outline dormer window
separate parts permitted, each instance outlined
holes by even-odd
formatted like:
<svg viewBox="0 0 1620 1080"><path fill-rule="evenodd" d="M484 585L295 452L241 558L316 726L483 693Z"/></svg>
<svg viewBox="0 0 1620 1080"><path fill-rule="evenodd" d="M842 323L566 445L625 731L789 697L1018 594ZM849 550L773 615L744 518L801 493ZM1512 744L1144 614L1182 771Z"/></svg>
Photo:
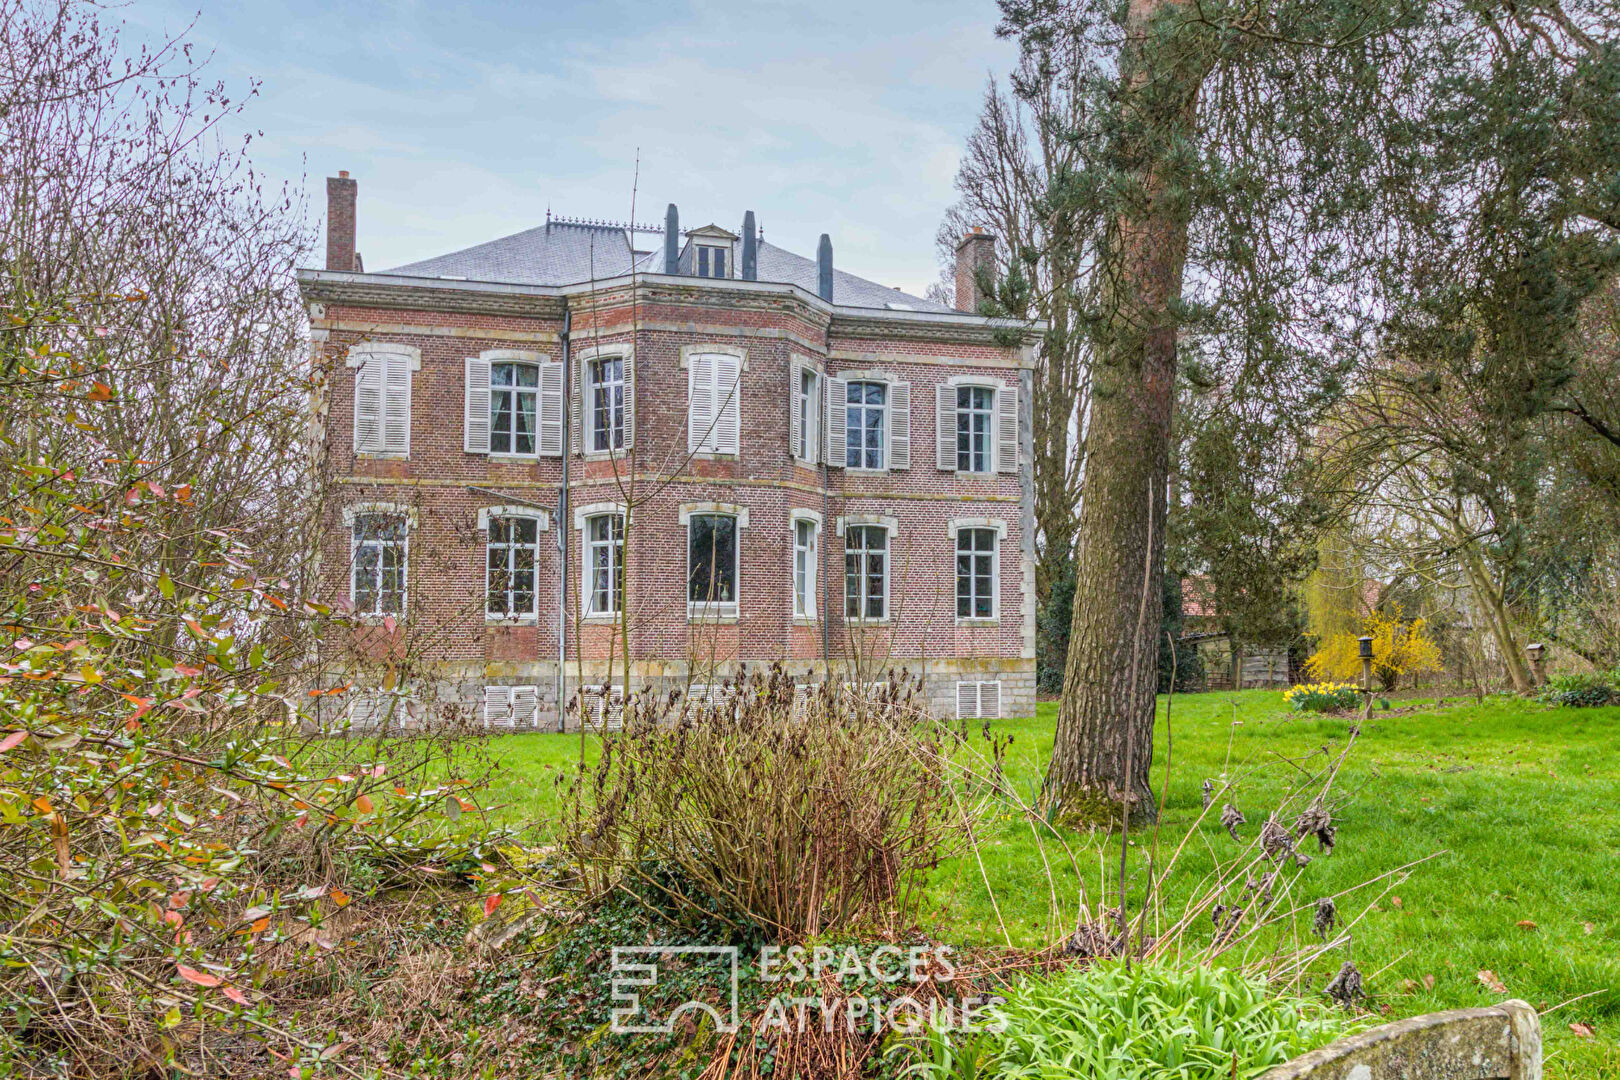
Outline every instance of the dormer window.
<svg viewBox="0 0 1620 1080"><path fill-rule="evenodd" d="M696 248L697 264L697 276L701 277L728 278L727 259L728 248L715 247L699 244Z"/></svg>
<svg viewBox="0 0 1620 1080"><path fill-rule="evenodd" d="M713 224L689 231L686 235L688 242L679 259L680 272L702 278L725 279L732 278L736 256L738 235Z"/></svg>

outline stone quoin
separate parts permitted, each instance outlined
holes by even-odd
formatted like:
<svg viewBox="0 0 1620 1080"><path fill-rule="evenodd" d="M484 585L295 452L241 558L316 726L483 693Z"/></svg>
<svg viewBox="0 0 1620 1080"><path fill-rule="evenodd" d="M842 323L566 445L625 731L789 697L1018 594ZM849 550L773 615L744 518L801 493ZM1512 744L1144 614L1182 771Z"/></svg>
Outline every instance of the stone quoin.
<svg viewBox="0 0 1620 1080"><path fill-rule="evenodd" d="M557 729L559 703L623 680L621 633L628 627L633 689L657 692L719 682L780 660L798 682L873 683L903 669L920 678L929 709L944 717L1032 715L1034 707L1034 557L1030 411L1033 329L977 314L979 267L993 264L993 237L975 233L960 248L958 311L838 270L827 234L809 259L766 242L750 210L739 234L714 224L682 232L673 203L659 226L560 219L487 243L386 271L364 272L356 248L357 181L330 179L326 266L297 274L313 333L312 451L322 494L321 545L314 564L322 598L346 597L361 624L325 650L350 668L354 691L319 699L323 724L416 724L451 715L503 727Z"/></svg>

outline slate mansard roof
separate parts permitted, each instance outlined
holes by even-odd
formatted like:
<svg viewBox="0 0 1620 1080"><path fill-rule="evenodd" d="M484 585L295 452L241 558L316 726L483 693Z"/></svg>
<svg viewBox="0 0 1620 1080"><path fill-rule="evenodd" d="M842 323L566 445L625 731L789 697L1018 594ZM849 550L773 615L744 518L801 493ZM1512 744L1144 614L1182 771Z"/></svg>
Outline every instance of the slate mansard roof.
<svg viewBox="0 0 1620 1080"><path fill-rule="evenodd" d="M551 221L546 224L455 252L379 272L383 276L433 277L495 283L546 286L576 285L637 271L662 272L663 231L634 233L639 248L632 246L632 234L622 227ZM850 274L834 267L833 302L839 306L888 310L910 310L928 313L953 313L954 309ZM758 281L794 285L813 294L817 291L817 263L762 240L758 243Z"/></svg>

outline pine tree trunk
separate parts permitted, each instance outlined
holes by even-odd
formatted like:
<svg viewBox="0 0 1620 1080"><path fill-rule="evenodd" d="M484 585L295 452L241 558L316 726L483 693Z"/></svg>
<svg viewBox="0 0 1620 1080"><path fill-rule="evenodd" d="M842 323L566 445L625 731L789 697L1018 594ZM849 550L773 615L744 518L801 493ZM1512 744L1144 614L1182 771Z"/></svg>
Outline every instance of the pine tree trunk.
<svg viewBox="0 0 1620 1080"><path fill-rule="evenodd" d="M1188 0L1130 0L1122 74L1127 136L1120 148L1122 170L1135 180L1136 190L1111 230L1108 260L1110 325L1099 343L1075 561L1076 586L1063 693L1045 795L1061 820L1077 823L1111 820L1128 797L1134 822L1157 816L1149 779L1157 670L1157 641L1161 619L1166 493L1176 368L1176 328L1170 307L1180 295L1188 238L1188 216L1170 181L1168 164L1175 142L1191 133L1198 91L1205 69L1179 50L1186 36L1162 32Z"/></svg>

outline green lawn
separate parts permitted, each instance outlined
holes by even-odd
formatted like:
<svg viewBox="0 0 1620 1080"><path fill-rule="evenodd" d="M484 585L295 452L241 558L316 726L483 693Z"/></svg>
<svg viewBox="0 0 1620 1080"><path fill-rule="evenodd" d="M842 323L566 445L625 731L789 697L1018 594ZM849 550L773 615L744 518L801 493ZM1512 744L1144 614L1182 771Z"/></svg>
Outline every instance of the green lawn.
<svg viewBox="0 0 1620 1080"><path fill-rule="evenodd" d="M1299 904L1350 889L1429 856L1405 878L1389 877L1340 897L1340 914L1354 919L1353 943L1315 961L1304 984L1318 989L1347 957L1366 974L1372 1004L1399 1016L1501 1000L1477 974L1492 970L1509 992L1545 1010L1590 993L1546 1016L1550 1077L1620 1077L1620 708L1553 710L1512 698L1484 702L1398 702L1412 712L1374 713L1338 778L1336 790L1349 799L1339 814L1339 844L1331 856L1316 856L1289 886ZM934 878L931 907L947 938L965 944L1046 945L1059 926L1071 928L1082 889L1095 908L1105 876L1109 904L1117 902L1118 834L1065 833L1074 861L1050 837L1038 844L1028 820L1004 806L979 835L978 854L950 860ZM1158 846L1166 859L1199 817L1204 778L1239 777L1232 798L1249 820L1240 833L1249 842L1291 781L1324 764L1322 750L1343 747L1349 725L1342 719L1303 719L1286 711L1279 692L1178 696L1173 707L1174 757ZM496 794L506 819L546 822L557 811L554 778L582 752L578 735L512 735L495 740ZM1162 889L1165 911L1178 911L1219 861L1229 862L1241 851L1210 814L1187 845ZM1013 789L1033 795L1051 747L1056 707L1043 704L1036 718L998 722L995 731L1014 736L1005 769ZM1142 831L1132 852L1132 903L1142 902L1151 833ZM1166 750L1165 702L1161 698L1154 756L1154 787L1163 791ZM1181 939L1188 949L1209 944L1215 930L1206 916ZM1271 935L1237 958L1255 962L1257 949L1308 944ZM1573 1020L1592 1025L1596 1038L1577 1038L1568 1028Z"/></svg>

